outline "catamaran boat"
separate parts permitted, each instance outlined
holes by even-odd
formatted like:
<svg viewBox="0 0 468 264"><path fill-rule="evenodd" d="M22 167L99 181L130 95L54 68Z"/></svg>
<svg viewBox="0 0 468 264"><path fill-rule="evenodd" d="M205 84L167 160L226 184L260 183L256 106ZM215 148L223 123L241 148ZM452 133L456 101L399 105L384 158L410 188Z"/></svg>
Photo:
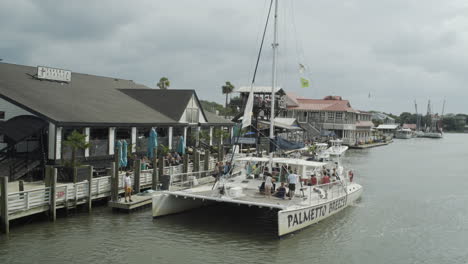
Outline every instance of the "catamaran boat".
<svg viewBox="0 0 468 264"><path fill-rule="evenodd" d="M348 150L348 146L344 146L342 145L343 141L338 139L339 140L330 140L331 146L331 147L327 149L327 153L332 156L341 156Z"/></svg>
<svg viewBox="0 0 468 264"><path fill-rule="evenodd" d="M395 138L400 139L408 139L412 138L414 133L413 132L411 129L407 128L405 128L397 130L395 134Z"/></svg>
<svg viewBox="0 0 468 264"><path fill-rule="evenodd" d="M282 236L296 231L328 218L352 204L361 196L363 189L361 185L354 183L348 173L343 173L343 168L338 166L334 163L327 163L286 158L273 158L273 166L279 166L278 171L282 171L282 167L297 171L304 183L310 182L311 175L316 175L318 182L321 182L323 168L336 169L338 176L329 183L310 186L302 183L297 186L294 197L282 199L273 196L268 197L260 193L260 188L264 180L261 174L257 175L248 169L251 165L260 168L271 162L269 158L255 157L244 157L235 161L235 168L231 174L221 177L216 183L202 184L194 187L191 180L180 182L176 185L171 185L170 189L157 196L153 196L153 205L152 210L153 218L178 213L216 203L222 203L261 208L267 208L277 211L278 236ZM285 176L280 173L279 181L284 180Z"/></svg>
<svg viewBox="0 0 468 264"><path fill-rule="evenodd" d="M152 210L153 218L182 212L209 204L216 203L236 204L240 206L252 206L260 208L269 208L277 211L278 229L278 236L282 236L319 222L333 215L347 207L359 198L363 190L362 186L353 182L352 177L345 177L349 174L343 175L343 168L336 163L327 164L322 162L310 161L299 158L274 158L271 151L268 158L258 157L243 157L237 158L233 156L233 166L229 173L218 178L214 184L200 184L201 180L194 181L193 176L181 177L187 180L179 180L178 185L169 185L169 190L153 197L153 206ZM279 176L278 182L284 182L285 174L295 171L311 183L320 182L322 177L327 179L326 183L312 186L297 186L295 195L285 199L266 196L260 193L262 184L264 180L262 167L268 163L268 169L271 173L278 172ZM270 130L270 140L274 140L275 89L277 85L276 75L277 35L278 0L275 0L273 46L273 64L271 93ZM255 78L254 74L249 95L244 110L244 115L242 121L242 128L250 126L253 109L254 96L253 89ZM335 175L332 181L328 183L328 177L323 176L327 167L332 170L331 166L335 166ZM333 153L342 154L345 150L333 148ZM256 166L255 170L250 169L253 163L261 167ZM317 181L311 176L316 175ZM214 178L210 176L203 178ZM273 170L276 166L277 170Z"/></svg>

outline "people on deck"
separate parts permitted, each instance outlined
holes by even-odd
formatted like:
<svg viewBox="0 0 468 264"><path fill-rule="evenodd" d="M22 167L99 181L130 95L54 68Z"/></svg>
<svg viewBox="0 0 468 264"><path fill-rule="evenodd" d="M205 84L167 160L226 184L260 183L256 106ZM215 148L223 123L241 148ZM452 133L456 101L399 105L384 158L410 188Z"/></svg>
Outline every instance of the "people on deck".
<svg viewBox="0 0 468 264"><path fill-rule="evenodd" d="M126 172L125 176L123 180L125 193L125 201L127 204L127 197L130 202L133 202L131 198L132 188L130 174L129 172Z"/></svg>
<svg viewBox="0 0 468 264"><path fill-rule="evenodd" d="M309 185L310 184L309 186L312 186L317 185L318 181L317 182L317 178L314 173L311 177L310 181Z"/></svg>
<svg viewBox="0 0 468 264"><path fill-rule="evenodd" d="M327 174L326 174L322 177L322 181L321 184L329 184L330 182L330 176Z"/></svg>
<svg viewBox="0 0 468 264"><path fill-rule="evenodd" d="M289 197L290 201L294 196L295 191L296 187L297 182L298 184L299 177L296 173L296 169L294 172L295 173L291 173L288 175L288 179Z"/></svg>
<svg viewBox="0 0 468 264"><path fill-rule="evenodd" d="M277 191L273 193L273 196L283 199L285 199L286 194L286 190L285 185L282 181L280 187L276 190Z"/></svg>
<svg viewBox="0 0 468 264"><path fill-rule="evenodd" d="M270 173L266 173L265 176L265 195L269 198L271 197L272 189L274 180L271 175Z"/></svg>
<svg viewBox="0 0 468 264"><path fill-rule="evenodd" d="M354 174L352 170L351 169L348 173L349 181L352 182L353 180Z"/></svg>

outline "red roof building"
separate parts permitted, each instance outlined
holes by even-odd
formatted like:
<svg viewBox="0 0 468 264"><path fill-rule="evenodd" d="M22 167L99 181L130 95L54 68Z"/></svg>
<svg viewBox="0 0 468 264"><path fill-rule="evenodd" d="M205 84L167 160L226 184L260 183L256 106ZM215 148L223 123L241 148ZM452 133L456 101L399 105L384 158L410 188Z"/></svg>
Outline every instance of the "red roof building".
<svg viewBox="0 0 468 264"><path fill-rule="evenodd" d="M371 113L357 110L352 108L350 102L344 99L340 96L327 96L322 99L313 99L303 98L291 93L286 93L287 99L287 110L283 117L291 117L296 118L299 124L309 133L309 137L313 138L322 134L330 134L331 131L337 137L342 138L345 144L352 145L372 140L372 135L371 131L373 124L371 121ZM327 133L321 133L325 131Z"/></svg>

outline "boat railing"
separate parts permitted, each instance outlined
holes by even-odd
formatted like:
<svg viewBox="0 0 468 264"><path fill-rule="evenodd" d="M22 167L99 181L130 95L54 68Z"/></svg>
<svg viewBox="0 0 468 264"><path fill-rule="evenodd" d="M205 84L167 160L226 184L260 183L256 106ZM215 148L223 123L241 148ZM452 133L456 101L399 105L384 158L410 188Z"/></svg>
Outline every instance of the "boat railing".
<svg viewBox="0 0 468 264"><path fill-rule="evenodd" d="M346 186L349 181L345 179L338 180L328 183L324 184L320 184L309 186L303 186L298 190L296 190L295 195L301 198L307 198L309 205L315 204L319 204L322 200L332 200L339 197L342 197L347 194ZM294 202L293 199L290 204Z"/></svg>
<svg viewBox="0 0 468 264"><path fill-rule="evenodd" d="M192 171L192 172L172 174L170 177L170 180L168 189L169 191L176 190L180 190L192 188L202 183L213 181L216 179L213 176L213 170L206 170L202 171Z"/></svg>

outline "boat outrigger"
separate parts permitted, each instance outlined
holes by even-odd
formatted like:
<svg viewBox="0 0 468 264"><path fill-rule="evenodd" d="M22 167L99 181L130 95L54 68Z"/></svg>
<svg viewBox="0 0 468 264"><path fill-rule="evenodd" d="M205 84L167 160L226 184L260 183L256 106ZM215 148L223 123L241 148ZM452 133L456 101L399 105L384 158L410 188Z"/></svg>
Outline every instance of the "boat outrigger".
<svg viewBox="0 0 468 264"><path fill-rule="evenodd" d="M225 203L277 210L278 236L282 236L314 224L344 209L359 198L363 190L362 186L353 182L352 172L344 173L342 167L337 167L336 163L327 163L285 158L273 158L274 171L278 171L278 182L282 181L287 173L286 168L302 175L300 187L292 199L286 198L268 197L261 193L261 187L264 180L261 174L261 168L266 167L270 158L247 157L236 160L237 170L230 175L224 175L214 184L205 184L193 187L193 182L189 179L170 190L153 197L153 217L158 217L178 213L216 203ZM322 182L326 170L330 173L334 168L338 175L329 183L312 185L312 177L316 178L318 183ZM254 170L248 170L254 165L259 169L256 174Z"/></svg>

